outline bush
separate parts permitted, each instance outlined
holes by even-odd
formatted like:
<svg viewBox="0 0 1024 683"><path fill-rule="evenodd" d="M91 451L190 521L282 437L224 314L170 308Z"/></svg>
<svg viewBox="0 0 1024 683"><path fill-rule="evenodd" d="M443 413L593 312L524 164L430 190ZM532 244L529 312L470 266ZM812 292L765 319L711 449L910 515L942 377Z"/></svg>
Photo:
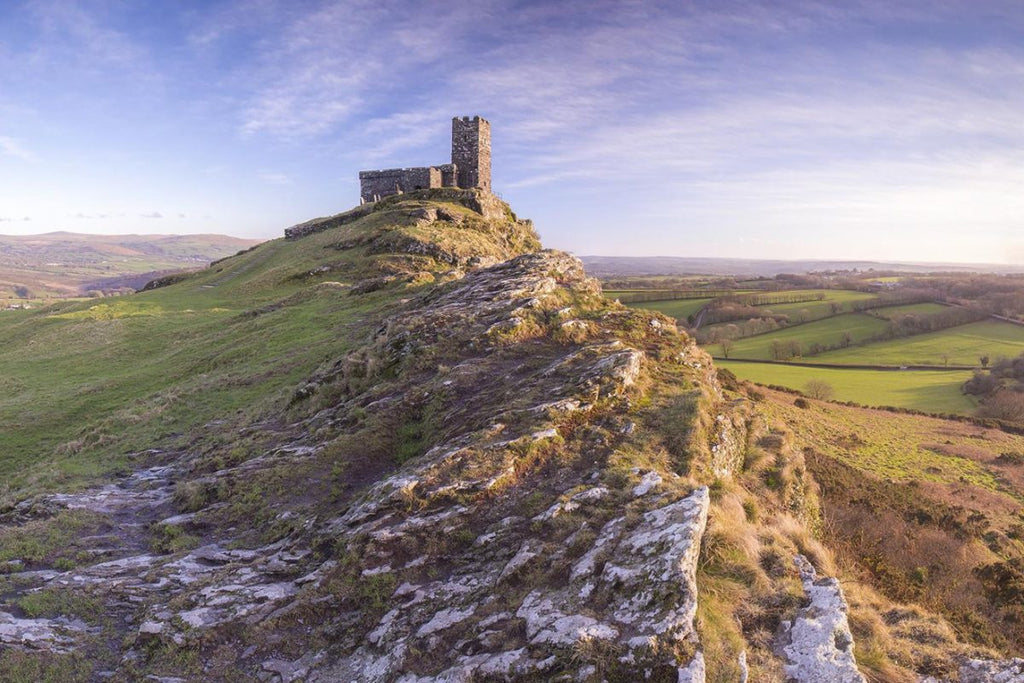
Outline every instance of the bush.
<svg viewBox="0 0 1024 683"><path fill-rule="evenodd" d="M809 397L821 400L826 400L831 399L834 395L834 388L828 383L819 379L811 379L805 384L804 391Z"/></svg>
<svg viewBox="0 0 1024 683"><path fill-rule="evenodd" d="M979 416L1014 422L1024 422L1024 393L1010 390L1001 390L988 397L978 412Z"/></svg>

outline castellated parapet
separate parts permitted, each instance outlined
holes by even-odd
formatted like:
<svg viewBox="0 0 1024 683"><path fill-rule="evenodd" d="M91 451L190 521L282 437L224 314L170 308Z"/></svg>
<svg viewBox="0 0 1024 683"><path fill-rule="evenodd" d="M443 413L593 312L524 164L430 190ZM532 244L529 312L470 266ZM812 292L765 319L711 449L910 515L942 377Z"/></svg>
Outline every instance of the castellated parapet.
<svg viewBox="0 0 1024 683"><path fill-rule="evenodd" d="M491 192L491 151L490 122L478 116L452 119L452 163L435 166L365 171L359 173L361 202L372 202L384 197L418 189L453 187L467 189L478 188Z"/></svg>

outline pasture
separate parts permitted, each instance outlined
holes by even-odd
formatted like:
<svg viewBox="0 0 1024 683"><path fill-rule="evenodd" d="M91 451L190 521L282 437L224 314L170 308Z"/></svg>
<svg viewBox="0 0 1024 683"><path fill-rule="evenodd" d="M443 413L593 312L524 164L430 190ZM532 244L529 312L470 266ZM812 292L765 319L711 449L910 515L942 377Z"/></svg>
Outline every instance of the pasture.
<svg viewBox="0 0 1024 683"><path fill-rule="evenodd" d="M1024 352L1024 326L998 321L982 321L929 333L884 341L860 347L854 347L823 353L814 358L814 362L848 364L917 365L980 365L980 356L988 356L991 362L1002 357L1014 357Z"/></svg>
<svg viewBox="0 0 1024 683"><path fill-rule="evenodd" d="M813 301L768 305L761 307L767 313L780 314L786 314L794 321L806 321L819 319L832 314L834 305L838 306L840 312L848 312L852 310L850 304L854 302L868 301L877 298L876 294L869 292L863 292L848 290L816 289L818 290L786 290L778 294L811 296L824 295L823 299L819 301Z"/></svg>
<svg viewBox="0 0 1024 683"><path fill-rule="evenodd" d="M847 333L854 343L881 333L886 329L887 323L869 315L858 313L852 313L827 318L813 322L787 327L765 334L735 340L728 357L761 360L773 360L772 345L776 343L798 342L805 354L813 343L828 346L839 345ZM721 346L717 344L708 347L715 355L724 356Z"/></svg>
<svg viewBox="0 0 1024 683"><path fill-rule="evenodd" d="M892 406L941 413L971 413L976 406L974 399L962 393L959 387L972 376L970 371L913 371L816 368L781 364L723 361L716 361L716 367L730 369L738 378L761 384L774 385L803 390L809 380L822 380L834 388L836 400L854 402L870 406Z"/></svg>
<svg viewBox="0 0 1024 683"><path fill-rule="evenodd" d="M892 319L900 315L908 315L929 316L949 311L951 307L940 304L929 302L922 303L892 306L876 309L873 312L881 317L888 319Z"/></svg>
<svg viewBox="0 0 1024 683"><path fill-rule="evenodd" d="M641 308L657 311L662 313L677 320L682 324L686 324L687 318L695 313L712 300L709 298L701 299L685 299L645 302L636 304L628 304L632 307Z"/></svg>

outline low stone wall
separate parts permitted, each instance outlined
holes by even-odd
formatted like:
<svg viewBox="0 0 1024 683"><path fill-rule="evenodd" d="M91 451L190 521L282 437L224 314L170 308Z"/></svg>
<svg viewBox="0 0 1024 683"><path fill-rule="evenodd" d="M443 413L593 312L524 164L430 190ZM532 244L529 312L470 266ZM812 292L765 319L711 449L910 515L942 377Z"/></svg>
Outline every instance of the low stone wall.
<svg viewBox="0 0 1024 683"><path fill-rule="evenodd" d="M299 238L333 228L355 221L372 212L375 206L367 204L337 215L313 219L285 229L285 238L290 240Z"/></svg>

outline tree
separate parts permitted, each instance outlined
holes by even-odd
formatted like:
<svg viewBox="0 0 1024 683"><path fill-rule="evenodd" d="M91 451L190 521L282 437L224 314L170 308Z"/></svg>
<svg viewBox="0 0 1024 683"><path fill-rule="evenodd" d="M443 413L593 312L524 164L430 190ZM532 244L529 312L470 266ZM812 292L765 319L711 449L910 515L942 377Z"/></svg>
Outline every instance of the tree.
<svg viewBox="0 0 1024 683"><path fill-rule="evenodd" d="M732 350L734 344L733 340L726 338L719 340L719 346L721 350L723 357L727 359L729 358L730 351Z"/></svg>
<svg viewBox="0 0 1024 683"><path fill-rule="evenodd" d="M988 355L984 355L979 358L979 360L983 368L987 368L988 365L990 361L990 359Z"/></svg>
<svg viewBox="0 0 1024 683"><path fill-rule="evenodd" d="M821 400L826 400L831 399L834 395L834 388L828 383L819 379L811 379L805 384L804 393L809 397Z"/></svg>
<svg viewBox="0 0 1024 683"><path fill-rule="evenodd" d="M941 356L944 366L948 366L949 361L950 357L948 353L942 353Z"/></svg>

